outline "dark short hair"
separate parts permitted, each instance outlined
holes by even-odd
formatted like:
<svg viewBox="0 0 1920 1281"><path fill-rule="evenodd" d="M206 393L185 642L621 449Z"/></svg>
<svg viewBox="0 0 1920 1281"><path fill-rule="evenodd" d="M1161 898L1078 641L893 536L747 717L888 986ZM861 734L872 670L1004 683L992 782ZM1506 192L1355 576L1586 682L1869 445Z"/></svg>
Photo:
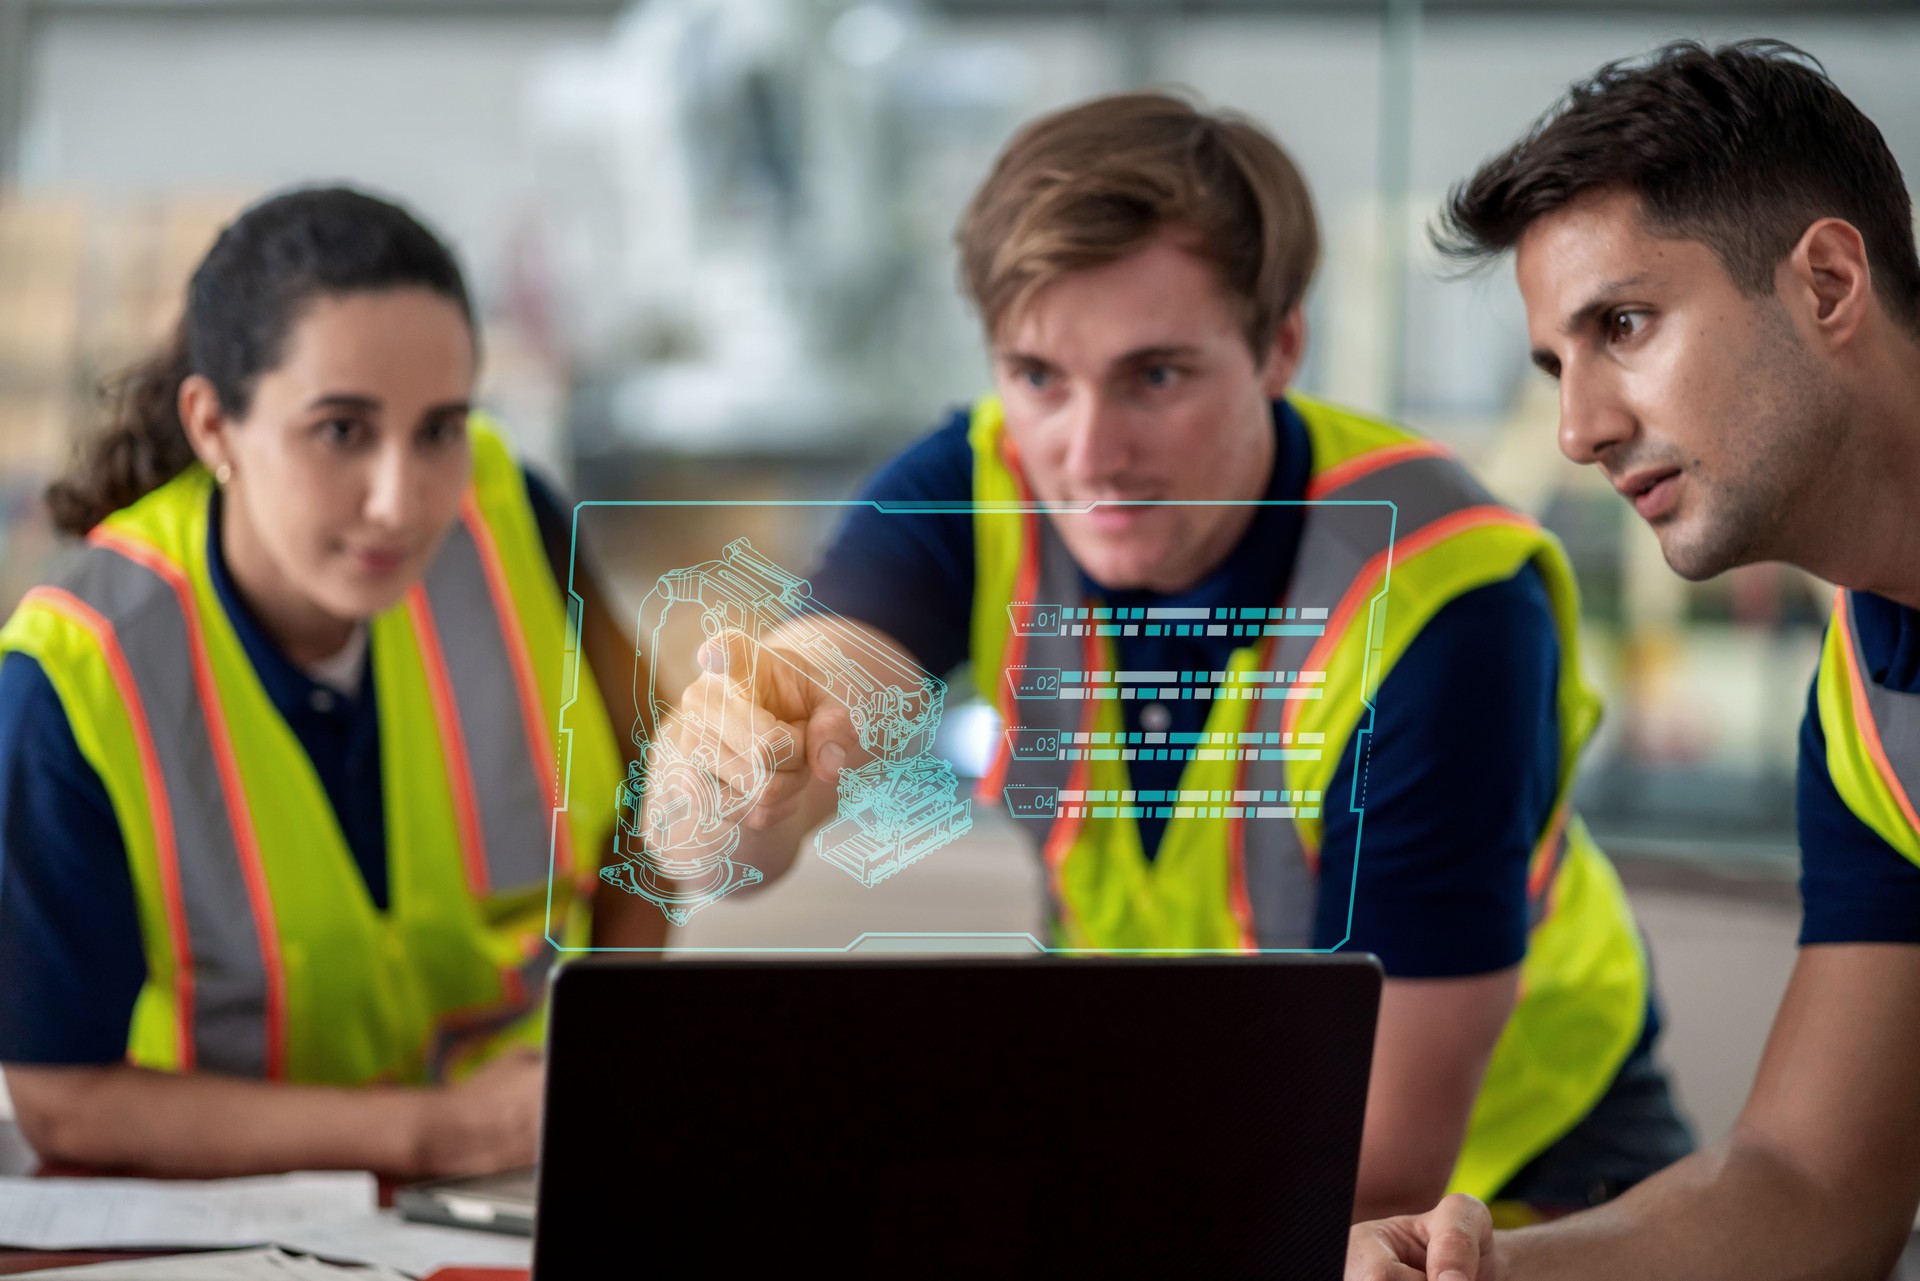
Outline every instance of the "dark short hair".
<svg viewBox="0 0 1920 1281"><path fill-rule="evenodd" d="M1896 162L1879 130L1830 80L1816 59L1786 42L1757 38L1710 49L1694 40L1670 43L1644 58L1612 62L1578 83L1517 142L1452 190L1431 237L1442 254L1466 264L1483 261L1513 247L1533 222L1591 191L1618 188L1638 195L1646 228L1658 235L1697 240L1712 248L1741 292L1753 298L1772 293L1776 268L1812 223L1827 216L1849 221L1863 237L1876 294L1891 316L1920 333L1920 261L1916 257L1910 197Z"/></svg>

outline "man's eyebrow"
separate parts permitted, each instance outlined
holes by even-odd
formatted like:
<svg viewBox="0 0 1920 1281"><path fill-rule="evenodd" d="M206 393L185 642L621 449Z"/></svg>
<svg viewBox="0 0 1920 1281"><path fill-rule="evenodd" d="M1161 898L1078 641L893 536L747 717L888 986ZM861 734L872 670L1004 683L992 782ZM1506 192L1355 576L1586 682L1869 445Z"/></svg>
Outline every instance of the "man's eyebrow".
<svg viewBox="0 0 1920 1281"><path fill-rule="evenodd" d="M1651 273L1642 272L1634 275L1605 282L1590 295L1588 301L1569 315L1562 324L1562 334L1572 336L1585 328L1599 314L1616 303L1619 295L1631 289L1644 285L1652 278Z"/></svg>
<svg viewBox="0 0 1920 1281"><path fill-rule="evenodd" d="M1199 353L1200 347L1192 344L1166 343L1143 346L1123 353L1110 362L1110 367L1119 368L1178 358L1191 358ZM1007 364L1037 366L1053 368L1055 363L1036 354L1016 349L1002 349L996 353L996 359Z"/></svg>
<svg viewBox="0 0 1920 1281"><path fill-rule="evenodd" d="M1126 352L1112 363L1116 366L1135 365L1182 357L1190 357L1198 353L1199 347L1189 344L1170 343L1145 346Z"/></svg>
<svg viewBox="0 0 1920 1281"><path fill-rule="evenodd" d="M1045 366L1051 367L1051 362L1040 356L1022 350L1002 348L995 351L995 359L1005 363Z"/></svg>

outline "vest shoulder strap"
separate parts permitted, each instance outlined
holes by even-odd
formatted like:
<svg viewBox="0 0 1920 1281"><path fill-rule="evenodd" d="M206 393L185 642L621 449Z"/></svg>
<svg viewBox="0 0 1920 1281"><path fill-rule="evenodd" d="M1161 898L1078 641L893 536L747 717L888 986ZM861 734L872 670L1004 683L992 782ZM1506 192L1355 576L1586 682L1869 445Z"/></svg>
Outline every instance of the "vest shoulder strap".
<svg viewBox="0 0 1920 1281"><path fill-rule="evenodd" d="M1372 701L1387 672L1439 609L1466 592L1510 578L1531 562L1546 583L1562 652L1561 720L1566 773L1599 719L1599 699L1580 676L1577 648L1577 588L1559 541L1532 520L1495 499L1449 452L1432 441L1305 398L1295 400L1315 454L1308 507L1288 600L1323 612L1328 621L1321 637L1288 637L1274 666L1326 674L1324 695L1289 706L1287 729L1339 744L1370 725ZM1324 790L1339 755L1329 750L1318 767L1301 772L1309 787Z"/></svg>
<svg viewBox="0 0 1920 1281"><path fill-rule="evenodd" d="M1837 791L1854 814L1912 862L1920 862L1920 695L1891 689L1875 681L1863 652L1859 631L1859 615L1852 593L1838 588L1816 683L1816 702L1826 743L1827 765Z"/></svg>

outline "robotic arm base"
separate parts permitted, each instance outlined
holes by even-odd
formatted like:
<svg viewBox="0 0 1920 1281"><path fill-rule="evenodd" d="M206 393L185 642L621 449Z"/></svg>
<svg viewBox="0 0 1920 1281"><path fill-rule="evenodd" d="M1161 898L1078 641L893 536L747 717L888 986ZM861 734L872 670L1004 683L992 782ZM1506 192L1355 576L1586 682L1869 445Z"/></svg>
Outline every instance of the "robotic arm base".
<svg viewBox="0 0 1920 1281"><path fill-rule="evenodd" d="M659 877L645 864L630 861L603 868L599 876L608 884L654 903L674 926L685 926L696 912L738 890L760 883L764 878L759 869L747 864L727 860L715 869L711 878L697 883L666 880Z"/></svg>

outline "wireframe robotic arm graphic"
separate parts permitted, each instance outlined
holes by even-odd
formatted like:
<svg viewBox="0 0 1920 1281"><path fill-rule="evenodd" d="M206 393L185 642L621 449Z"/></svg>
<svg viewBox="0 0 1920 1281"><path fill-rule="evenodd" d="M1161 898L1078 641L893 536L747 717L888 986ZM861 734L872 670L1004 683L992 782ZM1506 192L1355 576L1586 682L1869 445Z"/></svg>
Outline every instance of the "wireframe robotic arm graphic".
<svg viewBox="0 0 1920 1281"><path fill-rule="evenodd" d="M762 881L761 870L732 858L740 844L740 822L799 748L784 725L756 730L710 682L703 707L675 707L660 688L660 654L690 614L707 641L733 632L744 638L745 670L730 656L726 683L758 690L763 664L782 664L845 709L865 759L853 758L837 779L838 816L813 837L817 854L870 888L970 830L972 814L951 767L931 751L945 705L945 682L812 600L809 583L758 553L744 537L726 545L720 558L662 575L639 610L637 656L651 655L643 699L636 662L634 740L643 749L619 791L617 840L622 862L601 871L604 881L654 902L675 925L734 891Z"/></svg>

